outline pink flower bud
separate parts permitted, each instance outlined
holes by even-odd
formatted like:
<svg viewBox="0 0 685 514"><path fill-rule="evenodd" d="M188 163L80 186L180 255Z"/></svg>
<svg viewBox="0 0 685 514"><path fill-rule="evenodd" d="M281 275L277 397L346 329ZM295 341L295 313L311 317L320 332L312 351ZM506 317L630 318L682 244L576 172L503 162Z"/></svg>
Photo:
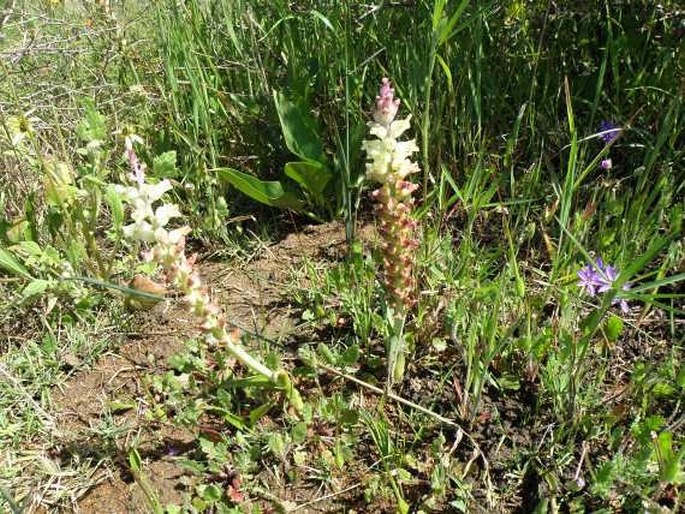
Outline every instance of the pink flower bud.
<svg viewBox="0 0 685 514"><path fill-rule="evenodd" d="M380 93L376 98L376 110L373 116L376 122L386 127L390 125L396 116L400 103L400 99L394 99L394 89L391 88L389 79L383 77L381 85Z"/></svg>

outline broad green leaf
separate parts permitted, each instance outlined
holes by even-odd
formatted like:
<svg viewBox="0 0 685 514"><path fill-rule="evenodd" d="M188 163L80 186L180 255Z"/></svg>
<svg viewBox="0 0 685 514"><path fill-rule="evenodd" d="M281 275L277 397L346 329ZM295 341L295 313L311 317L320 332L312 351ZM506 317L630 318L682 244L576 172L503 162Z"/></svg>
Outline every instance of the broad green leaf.
<svg viewBox="0 0 685 514"><path fill-rule="evenodd" d="M0 248L0 268L14 275L21 276L28 279L32 278L28 270L8 251L1 247Z"/></svg>
<svg viewBox="0 0 685 514"><path fill-rule="evenodd" d="M84 101L84 115L77 127L77 134L80 139L86 142L105 140L108 136L106 122L106 118L97 111L92 100Z"/></svg>
<svg viewBox="0 0 685 514"><path fill-rule="evenodd" d="M50 285L51 281L42 279L35 279L28 284L22 291L22 296L24 300L42 294Z"/></svg>
<svg viewBox="0 0 685 514"><path fill-rule="evenodd" d="M681 454L669 459L664 462L661 474L663 479L667 482L673 484L681 484L685 480L685 476L683 473L681 468L682 454Z"/></svg>
<svg viewBox="0 0 685 514"><path fill-rule="evenodd" d="M352 366L356 365L359 359L360 351L359 345L355 343L346 349L341 356L341 363L347 366Z"/></svg>
<svg viewBox="0 0 685 514"><path fill-rule="evenodd" d="M317 162L306 162L298 161L296 162L290 162L286 164L284 169L286 175L297 182L302 188L310 193L314 196L316 202L323 204L325 200L324 193L326 187L333 177L332 172L325 166Z"/></svg>
<svg viewBox="0 0 685 514"><path fill-rule="evenodd" d="M37 258L42 256L44 252L40 245L34 241L22 241L16 246L24 252L29 255Z"/></svg>
<svg viewBox="0 0 685 514"><path fill-rule="evenodd" d="M520 382L516 376L512 374L504 374L496 380L497 385L504 390L510 390L515 391L519 390L521 386Z"/></svg>
<svg viewBox="0 0 685 514"><path fill-rule="evenodd" d="M222 491L214 483L209 485L203 485L198 488L200 495L204 500L212 502L217 502L221 499L222 495Z"/></svg>
<svg viewBox="0 0 685 514"><path fill-rule="evenodd" d="M9 242L13 243L17 243L25 239L29 238L31 234L30 230L30 226L29 222L25 219L21 219L15 222L14 222L6 229L5 236Z"/></svg>
<svg viewBox="0 0 685 514"><path fill-rule="evenodd" d="M255 200L269 206L281 208L291 209L299 211L304 208L304 201L293 193L284 191L281 183L277 181L263 181L245 173L229 168L218 168L213 171L217 171L221 179L227 182L240 191Z"/></svg>
<svg viewBox="0 0 685 514"><path fill-rule="evenodd" d="M612 315L607 318L605 326L605 333L610 342L616 342L620 336L623 331L624 325L623 321L618 316Z"/></svg>
<svg viewBox="0 0 685 514"><path fill-rule="evenodd" d="M156 177L161 178L165 178L176 177L178 174L176 167L177 156L175 151L169 151L155 157L153 161L153 172Z"/></svg>
<svg viewBox="0 0 685 514"><path fill-rule="evenodd" d="M322 144L314 128L314 124L309 115L305 113L297 106L291 102L281 93L274 92L274 99L286 145L291 152L303 159L317 161L322 163L325 162L325 158Z"/></svg>
<svg viewBox="0 0 685 514"><path fill-rule="evenodd" d="M356 425L359 421L359 411L352 409L348 409L344 408L340 413L338 419L339 423L345 426L351 426Z"/></svg>
<svg viewBox="0 0 685 514"><path fill-rule="evenodd" d="M291 438L295 444L302 444L306 441L308 432L308 428L306 422L298 422L291 430Z"/></svg>

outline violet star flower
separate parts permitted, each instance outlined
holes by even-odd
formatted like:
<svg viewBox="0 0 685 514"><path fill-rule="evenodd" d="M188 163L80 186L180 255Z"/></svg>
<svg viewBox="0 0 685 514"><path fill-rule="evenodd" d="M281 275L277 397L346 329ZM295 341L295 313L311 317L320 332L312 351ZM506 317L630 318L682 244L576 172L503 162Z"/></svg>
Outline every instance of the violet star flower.
<svg viewBox="0 0 685 514"><path fill-rule="evenodd" d="M605 292L611 289L613 282L617 279L618 275L618 271L611 265L607 265L603 268L599 268L602 273L600 277L601 284L598 290L599 293Z"/></svg>
<svg viewBox="0 0 685 514"><path fill-rule="evenodd" d="M604 293L612 289L619 275L619 271L614 267L608 264L604 264L602 258L598 257L594 264L590 263L577 272L579 279L578 286L584 289L590 296L594 296L599 293ZM611 305L619 305L623 313L629 313L629 306L626 300L622 298L614 298ZM622 291L630 291L631 283L625 283L621 287Z"/></svg>
<svg viewBox="0 0 685 514"><path fill-rule="evenodd" d="M598 287L602 285L601 276L597 272L592 264L588 264L576 273L579 279L578 286L585 289L590 296L594 297Z"/></svg>
<svg viewBox="0 0 685 514"><path fill-rule="evenodd" d="M604 277L601 278L603 283L599 288L598 292L605 292L611 289L619 274L615 268L609 265L607 265L604 271ZM619 305L623 313L629 313L629 306L626 300L622 298L614 298L611 305ZM630 290L630 283L624 283L621 288L624 292Z"/></svg>
<svg viewBox="0 0 685 514"><path fill-rule="evenodd" d="M599 130L599 136L603 139L606 144L610 144L617 138L620 133L622 129L613 122L608 120L605 120L600 123Z"/></svg>

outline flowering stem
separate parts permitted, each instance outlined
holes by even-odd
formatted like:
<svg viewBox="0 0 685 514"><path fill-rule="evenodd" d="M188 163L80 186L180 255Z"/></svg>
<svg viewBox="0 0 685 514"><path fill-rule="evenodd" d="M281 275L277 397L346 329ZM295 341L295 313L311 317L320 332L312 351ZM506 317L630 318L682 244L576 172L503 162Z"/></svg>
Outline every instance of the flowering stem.
<svg viewBox="0 0 685 514"><path fill-rule="evenodd" d="M172 186L166 179L157 184L146 184L145 179L145 165L139 161L133 149L131 140L127 140L127 154L132 172L131 177L135 185L131 187L118 186L115 188L133 208L131 216L133 223L124 227L124 234L131 239L152 244L152 249L145 253L145 257L158 263L165 271L167 280L181 291L190 311L198 318L208 346L222 346L231 355L251 370L265 377L284 391L292 406L300 413L304 405L287 372L281 370L273 371L247 352L240 342L240 331L228 331L225 316L221 309L210 297L203 285L195 265L196 256L187 257L185 253L185 235L190 231L190 227L183 227L168 231L165 226L173 218L182 217L178 207L170 204L155 205Z"/></svg>
<svg viewBox="0 0 685 514"><path fill-rule="evenodd" d="M403 120L395 120L400 101L394 98L394 92L388 79L384 78L381 83L380 92L376 99L376 109L373 116L374 121L369 124L371 134L377 139L365 140L362 145L369 159L366 165L367 178L381 184L372 194L377 203L381 234L383 239L383 264L386 293L386 311L388 331L387 352L388 376L388 388L403 377L405 365L405 342L404 325L407 313L415 302L414 255L418 243L414 237L416 222L412 216L414 201L411 194L419 187L408 180L409 175L418 171L418 165L410 160L411 154L419 150L414 140L404 141L397 140L410 126L411 115Z"/></svg>
<svg viewBox="0 0 685 514"><path fill-rule="evenodd" d="M278 381L278 373L270 369L258 360L253 357L244 349L240 343L235 341L233 335L224 330L224 336L220 341L221 345L224 346L229 353L247 367L253 371L264 376L276 384Z"/></svg>

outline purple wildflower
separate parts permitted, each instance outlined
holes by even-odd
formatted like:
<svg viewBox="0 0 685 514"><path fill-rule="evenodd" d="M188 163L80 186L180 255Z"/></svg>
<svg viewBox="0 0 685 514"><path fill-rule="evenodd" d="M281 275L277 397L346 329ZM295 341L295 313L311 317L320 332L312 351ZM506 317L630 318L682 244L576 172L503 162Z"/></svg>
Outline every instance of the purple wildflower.
<svg viewBox="0 0 685 514"><path fill-rule="evenodd" d="M617 279L618 275L617 271L614 267L610 265L606 265L603 269L599 268L602 274L600 278L601 285L600 286L598 292L602 293L607 291L611 289L613 282Z"/></svg>
<svg viewBox="0 0 685 514"><path fill-rule="evenodd" d="M594 297L598 287L602 285L601 277L592 264L588 264L580 270L577 273L579 279L578 286L585 289L589 295Z"/></svg>
<svg viewBox="0 0 685 514"><path fill-rule="evenodd" d="M579 279L578 286L585 289L590 296L594 296L599 293L603 293L612 289L619 275L619 271L614 267L609 264L604 264L602 259L599 256L594 262L587 265L577 272ZM614 298L611 305L619 305L623 313L629 313L629 306L626 300L622 298ZM621 287L622 291L630 291L631 283L625 283Z"/></svg>
<svg viewBox="0 0 685 514"><path fill-rule="evenodd" d="M612 160L609 158L602 160L600 165L602 169L606 170L610 170L612 167Z"/></svg>
<svg viewBox="0 0 685 514"><path fill-rule="evenodd" d="M608 120L605 120L600 123L599 130L599 136L603 139L606 144L610 144L617 138L620 133L622 129L613 122Z"/></svg>

